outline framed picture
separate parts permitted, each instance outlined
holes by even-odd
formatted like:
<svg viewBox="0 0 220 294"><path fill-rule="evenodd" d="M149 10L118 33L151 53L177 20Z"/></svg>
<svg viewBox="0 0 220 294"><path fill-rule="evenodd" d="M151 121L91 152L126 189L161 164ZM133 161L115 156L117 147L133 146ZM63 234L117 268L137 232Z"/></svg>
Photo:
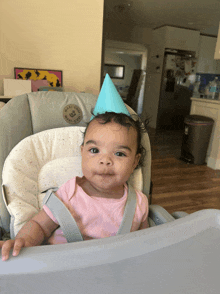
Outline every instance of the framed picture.
<svg viewBox="0 0 220 294"><path fill-rule="evenodd" d="M117 79L124 79L125 70L125 66L124 65L112 64L104 64L104 74L105 76L107 72L109 74L110 78Z"/></svg>
<svg viewBox="0 0 220 294"><path fill-rule="evenodd" d="M34 92L38 91L40 87L62 87L63 82L62 77L62 71L60 70L50 70L42 69L22 68L14 68L15 79L30 80L31 80L31 85L33 93Z"/></svg>

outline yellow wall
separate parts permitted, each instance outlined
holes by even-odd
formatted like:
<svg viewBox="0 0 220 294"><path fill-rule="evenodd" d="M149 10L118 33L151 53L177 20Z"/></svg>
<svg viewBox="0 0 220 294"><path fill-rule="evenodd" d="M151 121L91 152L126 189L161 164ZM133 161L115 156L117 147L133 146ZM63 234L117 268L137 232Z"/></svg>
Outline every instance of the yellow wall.
<svg viewBox="0 0 220 294"><path fill-rule="evenodd" d="M100 87L102 44L103 10L104 0L43 0L34 1L20 0L0 0L0 95L3 95L3 78L14 78L14 67L20 67L63 70L63 78L65 91L74 91L78 92L83 91L98 94Z"/></svg>

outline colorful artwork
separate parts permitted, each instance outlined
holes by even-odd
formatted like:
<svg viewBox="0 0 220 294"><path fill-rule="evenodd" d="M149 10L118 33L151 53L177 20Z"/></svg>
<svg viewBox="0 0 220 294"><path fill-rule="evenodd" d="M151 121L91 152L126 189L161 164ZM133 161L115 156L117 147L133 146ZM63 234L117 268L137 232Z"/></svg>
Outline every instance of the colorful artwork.
<svg viewBox="0 0 220 294"><path fill-rule="evenodd" d="M32 84L32 90L33 92L38 91L39 87L41 86L58 87L62 87L62 71L56 70L33 69L29 68L14 68L15 74L15 79L31 80Z"/></svg>

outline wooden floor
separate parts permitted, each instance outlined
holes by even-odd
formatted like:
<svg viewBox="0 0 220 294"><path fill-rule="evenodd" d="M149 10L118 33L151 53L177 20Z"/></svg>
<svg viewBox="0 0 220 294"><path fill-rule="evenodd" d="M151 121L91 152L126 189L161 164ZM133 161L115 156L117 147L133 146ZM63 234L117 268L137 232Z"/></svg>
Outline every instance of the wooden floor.
<svg viewBox="0 0 220 294"><path fill-rule="evenodd" d="M183 131L161 131L157 133L153 130L148 130L151 143L152 153L152 179L153 183L152 204L159 204L171 213L175 211L183 211L190 213L203 209L211 208L220 209L220 170L214 170L204 165L200 165L188 164L180 160L182 137Z"/></svg>

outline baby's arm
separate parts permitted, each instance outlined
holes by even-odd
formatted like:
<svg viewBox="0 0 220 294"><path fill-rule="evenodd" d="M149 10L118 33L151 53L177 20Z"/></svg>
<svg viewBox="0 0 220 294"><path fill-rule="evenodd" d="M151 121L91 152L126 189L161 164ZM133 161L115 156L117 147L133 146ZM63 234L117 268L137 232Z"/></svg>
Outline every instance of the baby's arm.
<svg viewBox="0 0 220 294"><path fill-rule="evenodd" d="M50 237L52 233L58 226L55 222L53 222L50 218L45 212L44 210L41 210L38 214L33 217L30 221L26 223L18 233L15 239L15 240L0 241L0 248L2 248L2 260L8 260L10 251L13 247L13 256L17 256L19 253L22 247L30 247L40 245L45 239Z"/></svg>

